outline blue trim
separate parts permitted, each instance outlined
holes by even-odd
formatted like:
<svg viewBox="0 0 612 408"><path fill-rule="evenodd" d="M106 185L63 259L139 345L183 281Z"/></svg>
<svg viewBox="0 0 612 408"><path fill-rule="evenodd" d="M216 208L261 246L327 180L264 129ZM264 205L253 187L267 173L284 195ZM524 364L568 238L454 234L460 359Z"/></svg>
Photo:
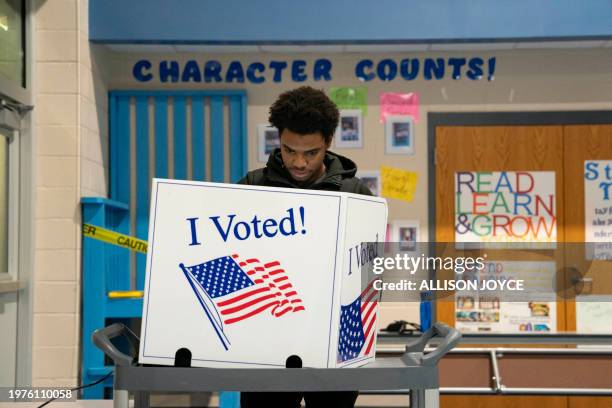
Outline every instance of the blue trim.
<svg viewBox="0 0 612 408"><path fill-rule="evenodd" d="M108 299L107 304L106 312L107 316L111 317L132 318L138 318L142 316L143 299Z"/></svg>
<svg viewBox="0 0 612 408"><path fill-rule="evenodd" d="M126 94L117 97L116 107L117 111L117 121L113 124L116 128L116 137L111 140L111 162L115 163L115 169L111 183L111 197L116 200L130 204L129 178L130 176L130 141L129 112L129 98ZM127 178L128 182L124 182Z"/></svg>
<svg viewBox="0 0 612 408"><path fill-rule="evenodd" d="M232 0L221 2L194 0L182 0L180 5L164 0L91 0L89 7L89 39L94 42L127 43L251 45L272 44L354 44L408 42L430 43L455 41L470 42L480 41L555 40L605 38L612 36L612 3L608 0L591 0L583 2L572 0L443 0L429 1L407 0L354 0L349 3L340 1L314 0L307 2L279 2L275 0L262 0L255 2ZM305 20L316 23L304 24Z"/></svg>
<svg viewBox="0 0 612 408"><path fill-rule="evenodd" d="M234 392L220 391L219 394L219 408L240 408L240 392Z"/></svg>
<svg viewBox="0 0 612 408"><path fill-rule="evenodd" d="M96 376L101 377L106 375L110 372L113 371L112 367L108 367L104 366L106 367L100 367L90 368L87 370L87 374L91 376Z"/></svg>
<svg viewBox="0 0 612 408"><path fill-rule="evenodd" d="M222 46L293 46L316 45L368 45L373 47L380 45L423 45L446 44L479 44L502 43L517 42L522 43L572 41L603 41L612 40L612 34L604 34L606 35L567 36L499 37L488 37L472 38L462 37L431 39L392 39L370 40L366 39L358 40L302 40L286 41L282 40L258 41L217 41L187 40L89 40L93 43L98 44L136 45L134 44L147 45L199 45Z"/></svg>
<svg viewBox="0 0 612 408"><path fill-rule="evenodd" d="M129 210L129 205L121 202L102 197L81 197L81 204L102 204L116 209L125 210Z"/></svg>
<svg viewBox="0 0 612 408"><path fill-rule="evenodd" d="M168 177L168 149L167 126L167 113L168 99L167 95L156 95L155 98L155 173L154 177L164 178Z"/></svg>
<svg viewBox="0 0 612 408"><path fill-rule="evenodd" d="M136 96L136 155L137 159L136 164L136 235L139 239L147 240L148 234L148 230L149 192L151 180L149 173L149 128L148 97L143 95ZM136 253L136 289L142 290L144 283L144 276L146 265L146 254Z"/></svg>
<svg viewBox="0 0 612 408"><path fill-rule="evenodd" d="M211 165L212 163L211 180L214 182L224 182L225 179L224 174L225 165L224 164L224 144L224 134L223 111L223 100L221 96L213 96L210 98L211 142Z"/></svg>
<svg viewBox="0 0 612 408"><path fill-rule="evenodd" d="M192 107L191 111L192 127L192 169L193 179L199 181L204 181L206 176L206 150L204 140L204 126L205 122L204 115L204 97L199 95L192 97Z"/></svg>
<svg viewBox="0 0 612 408"><path fill-rule="evenodd" d="M94 347L91 338L94 331L104 326L105 308L105 296L102 289L105 285L105 258L100 263L99 254L104 252L104 242L91 239L82 239L82 306L83 310L81 338L82 350L82 383L90 383L96 380L89 375L89 367L104 366L104 358L102 353ZM106 224L106 213L103 203L83 203L82 210L83 223L89 223L102 226ZM97 386L83 389L83 399L98 399L103 398L104 388Z"/></svg>
<svg viewBox="0 0 612 408"><path fill-rule="evenodd" d="M132 96L153 96L151 97L163 96L167 97L170 96L207 96L211 97L214 96L233 96L235 95L246 96L246 91L242 90L233 90L230 89L226 90L196 90L192 91L188 90L165 91L161 90L115 90L108 92L112 96L119 96L123 95Z"/></svg>
<svg viewBox="0 0 612 408"><path fill-rule="evenodd" d="M241 131L242 135L242 139L241 144L244 146L242 152L243 174L246 174L248 167L248 144L247 113L248 107L246 94L241 95L242 115L242 129Z"/></svg>
<svg viewBox="0 0 612 408"><path fill-rule="evenodd" d="M122 299L110 302L107 296L107 290L120 289L129 279L125 266L129 264L128 259L128 251L94 239L83 237L82 244L83 253L82 258L82 329L81 333L82 355L82 383L88 384L98 379L91 369L104 367L104 353L93 345L91 338L94 330L104 327L106 318L123 317L124 310L119 310L117 315L112 314L118 311L110 304L118 304L126 301ZM102 198L87 197L82 199L82 215L83 223L89 223L120 232L124 232L129 225L129 207L122 203ZM100 384L83 390L83 398L88 399L102 399L104 394L104 386L112 385L112 379L104 384ZM141 308L135 307L131 309L140 315Z"/></svg>
<svg viewBox="0 0 612 408"><path fill-rule="evenodd" d="M230 139L229 143L230 153L230 182L235 183L243 177L245 172L243 168L243 151L246 147L243 143L242 119L241 108L241 99L238 95L230 98L229 107L229 135Z"/></svg>
<svg viewBox="0 0 612 408"><path fill-rule="evenodd" d="M174 178L179 179L187 179L187 163L186 156L187 152L186 143L186 113L185 96L179 95L175 95L173 98L174 146Z"/></svg>
<svg viewBox="0 0 612 408"><path fill-rule="evenodd" d="M117 99L118 95L115 95L109 92L109 135L117 135L117 124L118 120L117 107ZM115 180L115 176L113 172L109 172L109 195L114 198L113 192L114 184L116 184ZM116 154L114 150L114 144L112 141L113 137L111 136L109 139L109 162L113 162L114 158Z"/></svg>

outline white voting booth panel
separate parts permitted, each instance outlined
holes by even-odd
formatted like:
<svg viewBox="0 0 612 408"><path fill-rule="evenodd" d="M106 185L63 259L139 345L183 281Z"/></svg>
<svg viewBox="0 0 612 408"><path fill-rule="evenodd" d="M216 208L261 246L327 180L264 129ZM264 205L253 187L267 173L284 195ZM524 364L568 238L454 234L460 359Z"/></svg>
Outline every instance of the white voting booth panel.
<svg viewBox="0 0 612 408"><path fill-rule="evenodd" d="M384 241L387 219L387 205L384 199L347 193L155 179L152 188L149 239L139 363L173 365L177 349L186 348L192 352L192 366L209 367L284 367L289 356L299 356L304 367L354 367L366 364L374 358L380 294L362 282L361 265L369 263L376 254L376 246L361 243Z"/></svg>

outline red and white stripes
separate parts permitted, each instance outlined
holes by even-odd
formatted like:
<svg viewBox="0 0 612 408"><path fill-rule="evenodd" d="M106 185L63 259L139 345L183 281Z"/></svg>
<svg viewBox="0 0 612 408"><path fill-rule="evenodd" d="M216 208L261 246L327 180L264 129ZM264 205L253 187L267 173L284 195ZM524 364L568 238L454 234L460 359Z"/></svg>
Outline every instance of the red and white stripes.
<svg viewBox="0 0 612 408"><path fill-rule="evenodd" d="M368 355L372 348L376 334L374 329L376 320L378 301L378 297L380 294L373 286L374 281L371 281L361 294L361 312L365 341L365 349L361 351L363 355Z"/></svg>
<svg viewBox="0 0 612 408"><path fill-rule="evenodd" d="M239 294L232 294L216 300L217 305L223 318L224 323L229 324L243 320L262 312L267 309L271 309L271 314L276 317L280 317L289 312L297 312L305 309L286 273L277 260L262 265L258 259L254 258L240 260L239 255L233 253L232 257L237 264L244 270L255 285L244 290Z"/></svg>

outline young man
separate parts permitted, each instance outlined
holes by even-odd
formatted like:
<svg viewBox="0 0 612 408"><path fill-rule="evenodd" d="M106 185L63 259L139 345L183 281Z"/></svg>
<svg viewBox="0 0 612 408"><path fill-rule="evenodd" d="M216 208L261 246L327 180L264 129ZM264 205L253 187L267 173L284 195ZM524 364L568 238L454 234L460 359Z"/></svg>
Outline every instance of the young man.
<svg viewBox="0 0 612 408"><path fill-rule="evenodd" d="M243 184L321 190L338 191L373 195L364 183L355 176L357 168L354 162L347 158L328 151L334 133L338 125L339 115L337 107L322 91L305 86L281 94L270 109L269 122L279 130L281 147L270 154L266 167L249 172L239 183ZM273 407L284 408L299 408L302 397L305 399L307 408L328 407L340 408L353 407L358 394L357 390L347 392L289 392L285 393L253 392L241 393L241 408Z"/></svg>

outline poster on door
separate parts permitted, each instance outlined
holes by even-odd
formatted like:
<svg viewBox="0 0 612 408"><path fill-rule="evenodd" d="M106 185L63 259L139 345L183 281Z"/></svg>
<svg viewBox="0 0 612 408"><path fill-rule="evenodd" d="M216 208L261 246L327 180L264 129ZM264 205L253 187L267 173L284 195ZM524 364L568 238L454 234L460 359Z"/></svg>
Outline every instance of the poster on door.
<svg viewBox="0 0 612 408"><path fill-rule="evenodd" d="M551 171L519 171L497 172L478 172L466 171L455 173L455 216L454 220L455 240L458 248L497 243L517 243L512 248L554 248L557 237L557 228L555 182L555 173Z"/></svg>
<svg viewBox="0 0 612 408"><path fill-rule="evenodd" d="M576 297L576 332L582 334L612 334L612 322L609 317L612 313L612 298L609 296L604 296L581 295Z"/></svg>
<svg viewBox="0 0 612 408"><path fill-rule="evenodd" d="M587 160L584 167L585 213L585 230L586 258L589 260L612 260L612 199L610 198L612 194L612 160Z"/></svg>
<svg viewBox="0 0 612 408"><path fill-rule="evenodd" d="M556 332L556 297L553 289L556 284L555 261L493 261L485 263L485 268L479 271L475 269L464 273L461 279L477 281L477 287L481 287L481 281L496 279L510 279L523 280L525 286L530 292L538 294L529 299L519 296L520 301L513 301L513 296L501 291L456 290L455 295L455 327L462 332L521 333L534 332Z"/></svg>

